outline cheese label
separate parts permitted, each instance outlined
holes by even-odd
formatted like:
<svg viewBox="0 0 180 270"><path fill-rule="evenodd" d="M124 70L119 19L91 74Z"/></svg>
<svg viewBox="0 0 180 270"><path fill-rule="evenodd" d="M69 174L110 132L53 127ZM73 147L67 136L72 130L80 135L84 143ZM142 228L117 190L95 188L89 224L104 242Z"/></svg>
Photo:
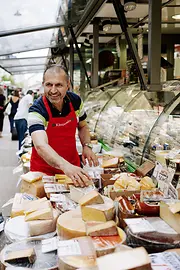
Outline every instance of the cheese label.
<svg viewBox="0 0 180 270"><path fill-rule="evenodd" d="M161 253L158 253L150 254L152 269L155 270L177 270L179 269L180 261L180 256L175 252L165 252Z"/></svg>
<svg viewBox="0 0 180 270"><path fill-rule="evenodd" d="M58 244L58 255L59 257L64 256L70 256L74 255L72 256L80 255L82 254L80 246L78 241L76 240L67 240L63 241L59 241Z"/></svg>
<svg viewBox="0 0 180 270"><path fill-rule="evenodd" d="M50 194L50 201L55 202L65 202L66 200L66 196L63 194Z"/></svg>
<svg viewBox="0 0 180 270"><path fill-rule="evenodd" d="M70 192L66 189L65 185L61 184L57 184L45 183L44 186L45 192L48 193L57 193L66 192Z"/></svg>
<svg viewBox="0 0 180 270"><path fill-rule="evenodd" d="M145 219L143 218L132 218L128 219L124 219L126 223L133 233L149 232L153 232L155 231L154 227Z"/></svg>
<svg viewBox="0 0 180 270"><path fill-rule="evenodd" d="M42 182L45 183L55 183L55 181L56 181L54 176L43 176L42 178Z"/></svg>
<svg viewBox="0 0 180 270"><path fill-rule="evenodd" d="M42 240L41 244L42 242L42 250L41 248L42 253L46 253L57 250L58 248L58 243L59 239L58 237L54 237L52 238L51 238L43 240Z"/></svg>

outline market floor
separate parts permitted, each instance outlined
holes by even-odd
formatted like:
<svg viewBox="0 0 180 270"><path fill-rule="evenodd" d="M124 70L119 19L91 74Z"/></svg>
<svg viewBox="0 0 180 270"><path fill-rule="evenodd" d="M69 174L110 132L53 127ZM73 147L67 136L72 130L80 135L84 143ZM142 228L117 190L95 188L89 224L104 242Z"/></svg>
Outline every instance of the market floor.
<svg viewBox="0 0 180 270"><path fill-rule="evenodd" d="M7 115L5 118L3 132L3 136L0 140L0 211L1 213L1 208L4 203L14 196L15 193L18 189L16 187L19 177L20 174L13 174L13 169L17 167L18 165L18 159L16 155L16 153L18 146L18 142L16 141L11 141L11 138L9 128L9 121Z"/></svg>

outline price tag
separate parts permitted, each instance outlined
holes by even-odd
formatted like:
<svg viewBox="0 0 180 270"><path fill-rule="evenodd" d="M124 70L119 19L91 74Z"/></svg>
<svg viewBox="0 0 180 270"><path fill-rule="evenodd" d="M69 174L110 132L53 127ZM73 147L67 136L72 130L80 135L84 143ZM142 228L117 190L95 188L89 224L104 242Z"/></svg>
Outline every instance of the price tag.
<svg viewBox="0 0 180 270"><path fill-rule="evenodd" d="M59 241L58 237L55 237L51 238L43 240L42 240L41 244L42 242L42 253L47 253L58 249L58 241Z"/></svg>
<svg viewBox="0 0 180 270"><path fill-rule="evenodd" d="M154 228L146 219L142 218L133 218L129 219L124 219L126 223L133 233L150 232L154 232L155 230Z"/></svg>
<svg viewBox="0 0 180 270"><path fill-rule="evenodd" d="M45 192L48 193L57 193L70 192L66 189L65 185L61 184L57 184L45 183L44 186Z"/></svg>
<svg viewBox="0 0 180 270"><path fill-rule="evenodd" d="M55 202L65 202L67 200L65 195L63 194L50 194L50 201Z"/></svg>
<svg viewBox="0 0 180 270"><path fill-rule="evenodd" d="M180 256L175 252L164 252L162 253L157 253L151 254L149 255L151 260L152 269L155 270L179 270L180 262Z"/></svg>
<svg viewBox="0 0 180 270"><path fill-rule="evenodd" d="M63 256L64 256L81 255L82 253L80 247L80 246L77 240L68 240L64 241L59 241L58 244L58 257Z"/></svg>
<svg viewBox="0 0 180 270"><path fill-rule="evenodd" d="M168 190L168 194L170 197L170 198L174 199L178 199L178 192L176 188L171 184L170 183Z"/></svg>
<svg viewBox="0 0 180 270"><path fill-rule="evenodd" d="M173 179L175 174L177 165L176 164L175 162L170 161L168 168L168 174L169 178L168 181L172 183L175 188L176 188L178 183L176 182L178 181L172 181L175 179Z"/></svg>
<svg viewBox="0 0 180 270"><path fill-rule="evenodd" d="M163 181L159 180L158 183L158 187L160 190L161 191L162 191L165 196L168 196L169 184Z"/></svg>
<svg viewBox="0 0 180 270"><path fill-rule="evenodd" d="M55 183L56 181L55 182L55 177L53 176L43 176L42 178L42 182L45 183Z"/></svg>
<svg viewBox="0 0 180 270"><path fill-rule="evenodd" d="M156 180L157 178L159 173L162 169L162 165L158 162L156 160L156 165L154 169L152 177L153 176Z"/></svg>

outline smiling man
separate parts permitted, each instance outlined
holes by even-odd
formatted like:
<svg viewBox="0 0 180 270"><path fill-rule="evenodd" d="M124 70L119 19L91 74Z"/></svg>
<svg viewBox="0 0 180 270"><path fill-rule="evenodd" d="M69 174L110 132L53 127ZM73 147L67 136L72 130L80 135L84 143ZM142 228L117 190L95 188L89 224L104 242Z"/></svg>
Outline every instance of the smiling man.
<svg viewBox="0 0 180 270"><path fill-rule="evenodd" d="M44 96L35 101L29 111L29 115L28 119L29 129L33 142L34 148L33 146L31 161L31 171L40 171L49 175L53 175L62 172L71 178L76 185L85 186L89 178L88 174L80 167L80 160L76 148L76 140L75 138L76 130L78 127L78 134L83 147L82 158L83 163L86 164L86 158L90 165L98 166L98 159L92 151L90 143L90 136L88 127L86 121L86 112L85 114L83 103L80 97L74 93L68 91L70 84L68 75L62 66L53 65L44 72L43 82L44 90Z"/></svg>

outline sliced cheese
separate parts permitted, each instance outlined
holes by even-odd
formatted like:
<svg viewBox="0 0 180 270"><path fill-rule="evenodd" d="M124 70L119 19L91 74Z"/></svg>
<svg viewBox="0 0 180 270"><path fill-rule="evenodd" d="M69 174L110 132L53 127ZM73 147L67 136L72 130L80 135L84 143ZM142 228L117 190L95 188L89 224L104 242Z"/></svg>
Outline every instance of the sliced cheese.
<svg viewBox="0 0 180 270"><path fill-rule="evenodd" d="M32 202L28 204L24 207L24 211L25 215L26 215L35 211L43 209L50 208L52 207L51 202L46 199L48 198L43 197L45 198L40 199L35 202Z"/></svg>
<svg viewBox="0 0 180 270"><path fill-rule="evenodd" d="M180 212L180 202L177 202L173 204L170 204L169 208L171 212L175 214L176 213Z"/></svg>
<svg viewBox="0 0 180 270"><path fill-rule="evenodd" d="M101 257L97 259L98 269L101 270L108 270L113 268L113 270L131 270L129 269L138 270L151 270L151 261L146 251L143 247L139 247L131 250L119 252L111 254Z"/></svg>
<svg viewBox="0 0 180 270"><path fill-rule="evenodd" d="M102 167L103 168L109 168L118 167L118 162L119 162L118 158L114 158L107 160L103 160Z"/></svg>
<svg viewBox="0 0 180 270"><path fill-rule="evenodd" d="M28 248L30 249L22 250L21 250L10 252L6 255L6 257L4 261L10 263L21 263L19 262L23 263L27 262L31 263L31 264L35 262L36 256L34 249L35 248Z"/></svg>
<svg viewBox="0 0 180 270"><path fill-rule="evenodd" d="M30 172L32 171L29 172L25 174L21 175L21 179L26 181L30 183L37 182L35 181L42 180L42 178L44 174L40 172Z"/></svg>
<svg viewBox="0 0 180 270"><path fill-rule="evenodd" d="M59 212L55 209L53 209L53 219L51 220L37 220L29 221L28 224L30 236L36 236L43 235L48 233L53 232L56 230L56 225L59 214Z"/></svg>
<svg viewBox="0 0 180 270"><path fill-rule="evenodd" d="M13 198L13 203L11 213L11 218L18 216L24 215L24 208L26 205L27 204L32 201L36 201L36 197L32 195L24 193L16 193L14 199Z"/></svg>
<svg viewBox="0 0 180 270"><path fill-rule="evenodd" d="M105 222L111 220L113 220L115 215L115 211L113 202L110 198L106 197L103 196L104 202L104 204L90 205L85 206L81 206L82 218L85 221L98 221Z"/></svg>
<svg viewBox="0 0 180 270"><path fill-rule="evenodd" d="M97 204L103 204L104 202L104 201L101 195L95 190L92 191L86 194L79 200L79 204L82 206Z"/></svg>
<svg viewBox="0 0 180 270"><path fill-rule="evenodd" d="M106 221L108 222L98 224L94 226L88 226L90 225L86 224L86 231L88 236L114 236L118 235L118 231L116 225L116 223L115 222L111 220L112 221Z"/></svg>
<svg viewBox="0 0 180 270"><path fill-rule="evenodd" d="M38 220L51 220L53 219L53 215L52 210L51 208L45 208L47 209L42 209L31 213L26 215L25 217L25 221Z"/></svg>
<svg viewBox="0 0 180 270"><path fill-rule="evenodd" d="M70 187L70 194L71 200L75 201L77 204L81 198L86 194L95 189L94 186L82 187L84 188L78 187L74 187L72 184Z"/></svg>
<svg viewBox="0 0 180 270"><path fill-rule="evenodd" d="M40 198L42 198L46 196L44 189L44 185L42 181L42 180L37 181L33 183L28 183L27 181L23 180L22 179L20 190L21 193L27 193L31 194Z"/></svg>
<svg viewBox="0 0 180 270"><path fill-rule="evenodd" d="M69 211L60 215L57 221L57 231L59 236L63 239L69 239L84 236L86 236L86 229L84 221L82 219L81 213L80 209L76 209L78 210Z"/></svg>

